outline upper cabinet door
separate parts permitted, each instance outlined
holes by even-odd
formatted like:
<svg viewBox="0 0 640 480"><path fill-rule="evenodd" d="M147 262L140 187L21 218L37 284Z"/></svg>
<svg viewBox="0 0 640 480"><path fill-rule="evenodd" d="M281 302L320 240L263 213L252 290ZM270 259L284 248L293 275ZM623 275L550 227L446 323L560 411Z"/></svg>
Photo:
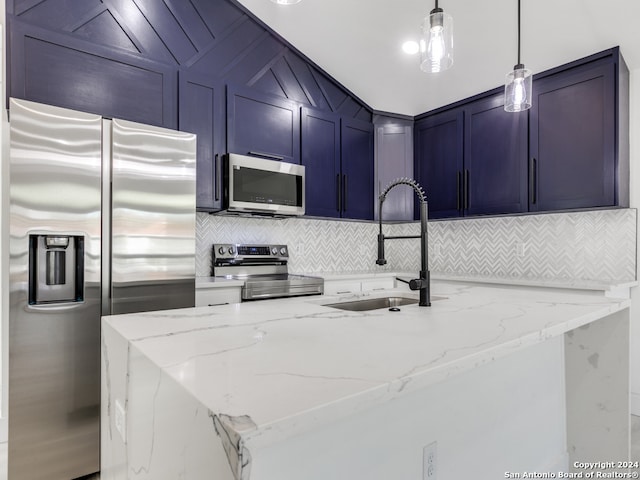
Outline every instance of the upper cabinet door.
<svg viewBox="0 0 640 480"><path fill-rule="evenodd" d="M246 87L228 86L227 95L227 143L229 152L286 161L292 163L300 163L300 130L299 107L296 103L282 97L266 94Z"/></svg>
<svg viewBox="0 0 640 480"><path fill-rule="evenodd" d="M429 218L441 218L456 217L462 215L463 200L462 196L463 180L463 152L464 114L462 109L456 109L433 115L416 122L414 133L414 170L415 178L425 191L429 210ZM415 215L419 216L419 208L415 208Z"/></svg>
<svg viewBox="0 0 640 480"><path fill-rule="evenodd" d="M180 72L179 85L179 130L197 134L197 174L196 209L203 211L216 211L222 208L222 178L221 170L222 156L225 152L224 137L225 124L224 117L224 86L219 82L205 75L188 72Z"/></svg>
<svg viewBox="0 0 640 480"><path fill-rule="evenodd" d="M340 117L333 113L316 110L304 107L302 111L301 154L301 163L305 166L306 180L306 214L312 216L337 217L341 216L339 195L340 175Z"/></svg>
<svg viewBox="0 0 640 480"><path fill-rule="evenodd" d="M375 218L379 219L379 194L393 181L399 178L413 178L413 127L399 122L395 124L383 124L375 128L375 168L376 174L374 204ZM390 221L412 221L414 212L414 201L415 195L412 189L406 186L392 189L387 195L383 206L382 215L383 220Z"/></svg>
<svg viewBox="0 0 640 480"><path fill-rule="evenodd" d="M126 53L121 49L106 48L88 43L73 37L66 31L60 35L18 21L12 16L7 17L11 19L10 38L10 47L7 52L10 69L8 73L10 96L100 115L110 118L116 118L175 129L177 125L177 91L175 70L166 63ZM67 8L70 21L76 13L70 6L58 4L56 8L57 13ZM52 2L37 2L41 4Z"/></svg>
<svg viewBox="0 0 640 480"><path fill-rule="evenodd" d="M465 108L464 171L462 176L464 195L464 215L472 215L517 213L528 211L527 194L527 155L528 149L527 140L528 112L510 113L504 111L504 95L501 94L473 102Z"/></svg>
<svg viewBox="0 0 640 480"><path fill-rule="evenodd" d="M540 79L533 83L534 96L531 112L530 139L530 154L532 185L530 197L530 210L537 211L611 206L616 204L615 190L616 178L616 148L615 67L612 62L604 65L586 66Z"/></svg>
<svg viewBox="0 0 640 480"><path fill-rule="evenodd" d="M374 185L373 124L353 119L343 119L341 126L341 154L342 186L341 204L342 216L347 218L373 220Z"/></svg>

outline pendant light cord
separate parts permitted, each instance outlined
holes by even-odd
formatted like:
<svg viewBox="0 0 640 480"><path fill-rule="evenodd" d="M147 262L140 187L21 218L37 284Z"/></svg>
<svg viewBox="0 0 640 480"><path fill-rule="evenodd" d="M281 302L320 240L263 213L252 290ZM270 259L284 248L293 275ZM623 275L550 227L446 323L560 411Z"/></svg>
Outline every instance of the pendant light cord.
<svg viewBox="0 0 640 480"><path fill-rule="evenodd" d="M521 12L520 14L521 8L521 2L522 1L518 0L518 19L517 28L518 34L517 45L518 49L517 60L517 64L520 65L521 63L521 55L520 57L521 49L521 39L520 41L521 35Z"/></svg>

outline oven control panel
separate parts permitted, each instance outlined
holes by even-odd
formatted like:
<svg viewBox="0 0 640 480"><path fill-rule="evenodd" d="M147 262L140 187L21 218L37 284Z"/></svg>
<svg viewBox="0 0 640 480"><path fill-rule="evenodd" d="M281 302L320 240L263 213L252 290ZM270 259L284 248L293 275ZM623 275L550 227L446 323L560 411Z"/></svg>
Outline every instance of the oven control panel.
<svg viewBox="0 0 640 480"><path fill-rule="evenodd" d="M280 261L288 259L288 249L286 245L245 244L213 244L213 257L215 261L227 261L231 260L236 261L269 260L276 260Z"/></svg>

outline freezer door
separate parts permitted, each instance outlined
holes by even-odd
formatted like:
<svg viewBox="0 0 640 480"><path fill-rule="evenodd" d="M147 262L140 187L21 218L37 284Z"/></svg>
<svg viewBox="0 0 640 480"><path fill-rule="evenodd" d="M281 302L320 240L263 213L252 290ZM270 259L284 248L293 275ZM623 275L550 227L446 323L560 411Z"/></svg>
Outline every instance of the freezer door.
<svg viewBox="0 0 640 480"><path fill-rule="evenodd" d="M99 116L18 100L10 99L10 261L8 478L24 480L67 480L99 471L100 335L100 300L101 120Z"/></svg>
<svg viewBox="0 0 640 480"><path fill-rule="evenodd" d="M196 135L114 119L111 132L112 137L111 284L111 313L116 314L189 307L195 306L195 195Z"/></svg>

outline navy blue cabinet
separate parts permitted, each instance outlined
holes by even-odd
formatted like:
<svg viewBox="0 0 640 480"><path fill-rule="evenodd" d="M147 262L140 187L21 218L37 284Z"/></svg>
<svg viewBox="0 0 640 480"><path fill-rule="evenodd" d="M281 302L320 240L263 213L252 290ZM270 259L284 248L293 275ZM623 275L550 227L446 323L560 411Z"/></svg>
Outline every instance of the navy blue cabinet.
<svg viewBox="0 0 640 480"><path fill-rule="evenodd" d="M250 88L228 85L227 90L227 146L230 153L256 156L295 163L300 163L300 128L299 105L284 97L268 94Z"/></svg>
<svg viewBox="0 0 640 480"><path fill-rule="evenodd" d="M463 201L462 197L463 177L463 170L464 114L461 108L446 111L429 116L416 122L414 130L414 174L416 179L425 191L429 210L429 218L447 218L460 216L462 212ZM416 207L414 211L418 217L420 209Z"/></svg>
<svg viewBox="0 0 640 480"><path fill-rule="evenodd" d="M510 114L504 111L502 95L494 95L424 118L415 124L415 166L418 181L425 189L429 206L429 218L447 218L474 215L515 213L527 211L527 114Z"/></svg>
<svg viewBox="0 0 640 480"><path fill-rule="evenodd" d="M321 111L304 107L302 111L302 132L301 139L302 163L306 169L306 214L312 216L360 219L373 219L373 124L353 119L345 119L334 113Z"/></svg>
<svg viewBox="0 0 640 480"><path fill-rule="evenodd" d="M199 211L216 211L222 209L222 179L221 168L222 156L226 151L224 140L225 125L224 110L224 85L209 76L190 72L181 72L179 82L179 129L197 134L197 187L196 206Z"/></svg>
<svg viewBox="0 0 640 480"><path fill-rule="evenodd" d="M108 48L63 34L53 33L13 19L10 30L10 48L8 52L10 68L8 95L14 97L97 114L110 118L118 118L170 128L177 128L177 88L175 70L165 64L132 55L121 49Z"/></svg>
<svg viewBox="0 0 640 480"><path fill-rule="evenodd" d="M527 112L509 113L504 111L504 95L500 93L484 99L474 101L464 108L465 115L464 142L464 170L462 174L462 209L465 215L505 214L526 212L528 208L527 197L527 136L528 119Z"/></svg>
<svg viewBox="0 0 640 480"><path fill-rule="evenodd" d="M342 183L341 208L343 217L355 219L373 219L374 185L373 136L373 124L353 119L343 118L341 122L341 157Z"/></svg>
<svg viewBox="0 0 640 480"><path fill-rule="evenodd" d="M340 217L341 213L340 190L341 173L340 162L340 118L337 114L303 107L302 111L301 128L301 163L305 166L306 180L306 214L311 216Z"/></svg>
<svg viewBox="0 0 640 480"><path fill-rule="evenodd" d="M309 215L372 218L371 206L374 202L372 112L368 107L233 0L214 1L200 0L128 1L7 0L7 95L139 122L192 131L198 134L198 209L212 212L220 208L219 161L221 152L252 154L308 165L321 188L309 185ZM415 177L426 187L432 218L523 211L522 118L529 117L528 210L535 211L628 205L628 72L617 47L535 76L533 108L519 118L504 116L490 98L498 89L415 118ZM327 115L314 114L301 124L300 107L319 109ZM305 128L317 132L318 139L301 140Z"/></svg>
<svg viewBox="0 0 640 480"><path fill-rule="evenodd" d="M234 0L84 0L7 0L7 97L11 96L134 121L194 132L198 135L197 209L212 212L221 209L220 160L222 152L250 154L300 163L300 107L311 107L340 117L371 121L371 109Z"/></svg>
<svg viewBox="0 0 640 480"><path fill-rule="evenodd" d="M584 65L534 81L534 94L530 125L530 161L531 177L530 210L537 211L613 206L618 204L616 186L617 152L616 129L617 121L616 96L616 65L611 61L590 65Z"/></svg>
<svg viewBox="0 0 640 480"><path fill-rule="evenodd" d="M629 199L628 92L628 71L618 49L614 48L537 75L533 82L533 107L529 112L507 113L503 110L502 87L418 117L414 132L416 178L426 189L431 219L464 216L620 206L628 206Z"/></svg>

